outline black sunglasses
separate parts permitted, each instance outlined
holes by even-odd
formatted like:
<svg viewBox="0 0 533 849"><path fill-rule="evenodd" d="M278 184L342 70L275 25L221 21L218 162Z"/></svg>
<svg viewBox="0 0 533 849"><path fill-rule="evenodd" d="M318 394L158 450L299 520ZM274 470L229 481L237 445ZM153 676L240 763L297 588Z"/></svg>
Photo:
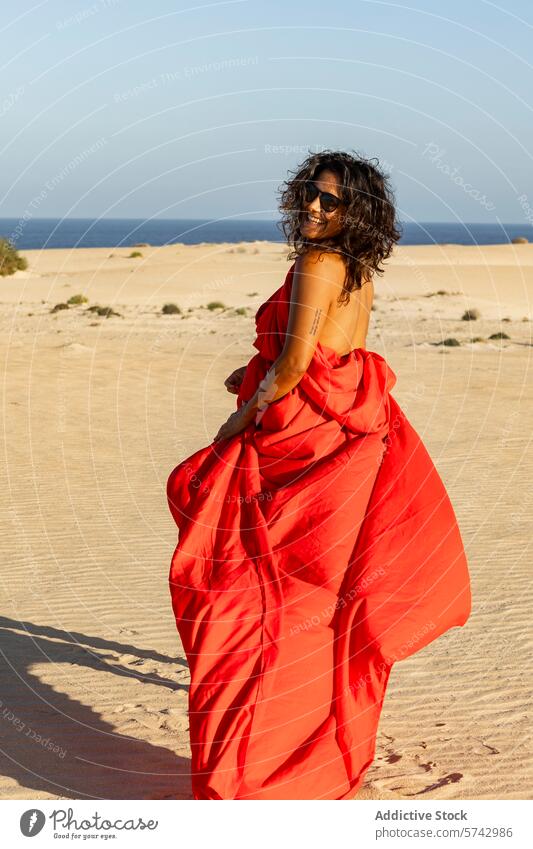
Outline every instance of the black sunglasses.
<svg viewBox="0 0 533 849"><path fill-rule="evenodd" d="M321 209L325 212L332 212L337 209L342 202L342 199L330 193L319 190L315 183L312 181L305 181L303 187L303 197L305 203L310 203L319 195Z"/></svg>

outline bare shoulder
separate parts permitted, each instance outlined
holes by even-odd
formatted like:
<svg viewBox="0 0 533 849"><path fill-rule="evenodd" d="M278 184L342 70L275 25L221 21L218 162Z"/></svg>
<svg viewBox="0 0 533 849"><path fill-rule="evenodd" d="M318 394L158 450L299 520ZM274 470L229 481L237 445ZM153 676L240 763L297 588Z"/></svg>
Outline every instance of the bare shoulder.
<svg viewBox="0 0 533 849"><path fill-rule="evenodd" d="M345 278L346 268L345 262L341 254L322 251L318 248L310 248L302 255L298 257L295 263L295 272L297 275L308 276L312 278L317 282L330 288L336 294L343 284Z"/></svg>

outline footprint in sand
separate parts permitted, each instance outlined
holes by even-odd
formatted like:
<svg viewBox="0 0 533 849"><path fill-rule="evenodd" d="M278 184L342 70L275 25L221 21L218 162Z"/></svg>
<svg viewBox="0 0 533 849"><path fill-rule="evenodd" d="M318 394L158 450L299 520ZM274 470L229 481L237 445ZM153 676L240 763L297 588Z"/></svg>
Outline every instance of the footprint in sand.
<svg viewBox="0 0 533 849"><path fill-rule="evenodd" d="M432 783L427 784L428 773L434 773L437 767L437 763L429 759L419 752L412 752L406 751L403 755L396 753L394 743L396 739L388 735L380 735L387 741L380 747L385 750L376 758L375 765L371 770L367 787L368 791L380 794L395 793L407 797L416 797L433 791L445 786L457 783L464 777L462 773L456 772L450 773L435 779ZM388 771L387 766L398 763L403 757L403 762L401 772L394 768ZM427 741L421 741L413 748L425 751L428 746ZM413 786L424 783L420 790L412 791ZM445 723L438 723L441 727Z"/></svg>
<svg viewBox="0 0 533 849"><path fill-rule="evenodd" d="M141 658L136 655L128 654L122 654L117 656L118 661L123 664L131 666L137 666L142 665L146 662L144 658Z"/></svg>
<svg viewBox="0 0 533 849"><path fill-rule="evenodd" d="M182 707L163 708L160 712L163 718L163 727L170 732L181 734L185 732L189 729L189 720L186 709L186 704Z"/></svg>
<svg viewBox="0 0 533 849"><path fill-rule="evenodd" d="M385 753L386 754L380 755L376 758L376 761L382 761L386 763L391 764L398 762L402 757L402 755L395 752L393 749L392 743L394 742L394 738L384 734L383 736L388 742L384 745Z"/></svg>
<svg viewBox="0 0 533 849"><path fill-rule="evenodd" d="M431 772L436 766L436 762L429 761L427 762L423 762L419 760L418 756L416 756L417 764L422 769L427 772Z"/></svg>
<svg viewBox="0 0 533 849"><path fill-rule="evenodd" d="M135 737L135 731L142 727L154 731L163 731L173 735L183 736L189 729L188 706L188 692L184 689L174 691L172 698L172 706L159 708L146 706L142 703L125 703L116 707L113 712L118 715L121 721L116 728L121 732Z"/></svg>
<svg viewBox="0 0 533 849"><path fill-rule="evenodd" d="M164 713L156 708L147 708L143 703L125 703L124 705L115 707L115 713L122 713L123 722L118 725L118 730L122 732L126 730L130 733L141 726L152 731L157 731L165 726L167 718Z"/></svg>
<svg viewBox="0 0 533 849"><path fill-rule="evenodd" d="M473 748L472 751L475 754L479 754L486 755L486 754L493 755L501 753L498 749L482 740L481 738L474 738L481 745Z"/></svg>

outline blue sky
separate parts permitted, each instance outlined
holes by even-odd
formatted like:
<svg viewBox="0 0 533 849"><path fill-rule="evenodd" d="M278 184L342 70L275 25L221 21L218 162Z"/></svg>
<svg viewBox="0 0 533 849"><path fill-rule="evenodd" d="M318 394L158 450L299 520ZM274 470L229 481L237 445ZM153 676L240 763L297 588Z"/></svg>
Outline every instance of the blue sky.
<svg viewBox="0 0 533 849"><path fill-rule="evenodd" d="M0 97L0 217L20 217L28 209L34 217L276 218L278 186L310 151L339 148L378 158L391 177L401 218L406 221L527 222L533 214L533 96L533 6L519 0L456 2L378 2L367 0L332 2L233 0L226 2L111 0L39 0L8 5L2 16L2 93Z"/></svg>

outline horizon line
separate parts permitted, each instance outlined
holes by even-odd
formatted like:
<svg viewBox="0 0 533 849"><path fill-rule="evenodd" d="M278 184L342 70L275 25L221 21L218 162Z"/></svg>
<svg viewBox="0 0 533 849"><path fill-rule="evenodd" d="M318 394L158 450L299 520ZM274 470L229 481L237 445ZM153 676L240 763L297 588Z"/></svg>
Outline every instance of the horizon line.
<svg viewBox="0 0 533 849"><path fill-rule="evenodd" d="M235 221L232 217L214 218L154 218L132 217L111 217L103 216L98 218L87 216L76 216L68 217L48 216L40 217L35 216L27 220L35 221L141 221L146 223L167 221L206 222L217 223ZM398 219L399 223L403 225L438 224L445 224L461 226L492 226L496 227L507 226L521 226L527 229L533 228L533 224L529 223L508 221L502 222L460 221L425 219L419 219L415 221L409 221ZM241 223L276 223L279 219L253 219L238 222ZM6 221L19 220L22 216L1 216L0 221Z"/></svg>

